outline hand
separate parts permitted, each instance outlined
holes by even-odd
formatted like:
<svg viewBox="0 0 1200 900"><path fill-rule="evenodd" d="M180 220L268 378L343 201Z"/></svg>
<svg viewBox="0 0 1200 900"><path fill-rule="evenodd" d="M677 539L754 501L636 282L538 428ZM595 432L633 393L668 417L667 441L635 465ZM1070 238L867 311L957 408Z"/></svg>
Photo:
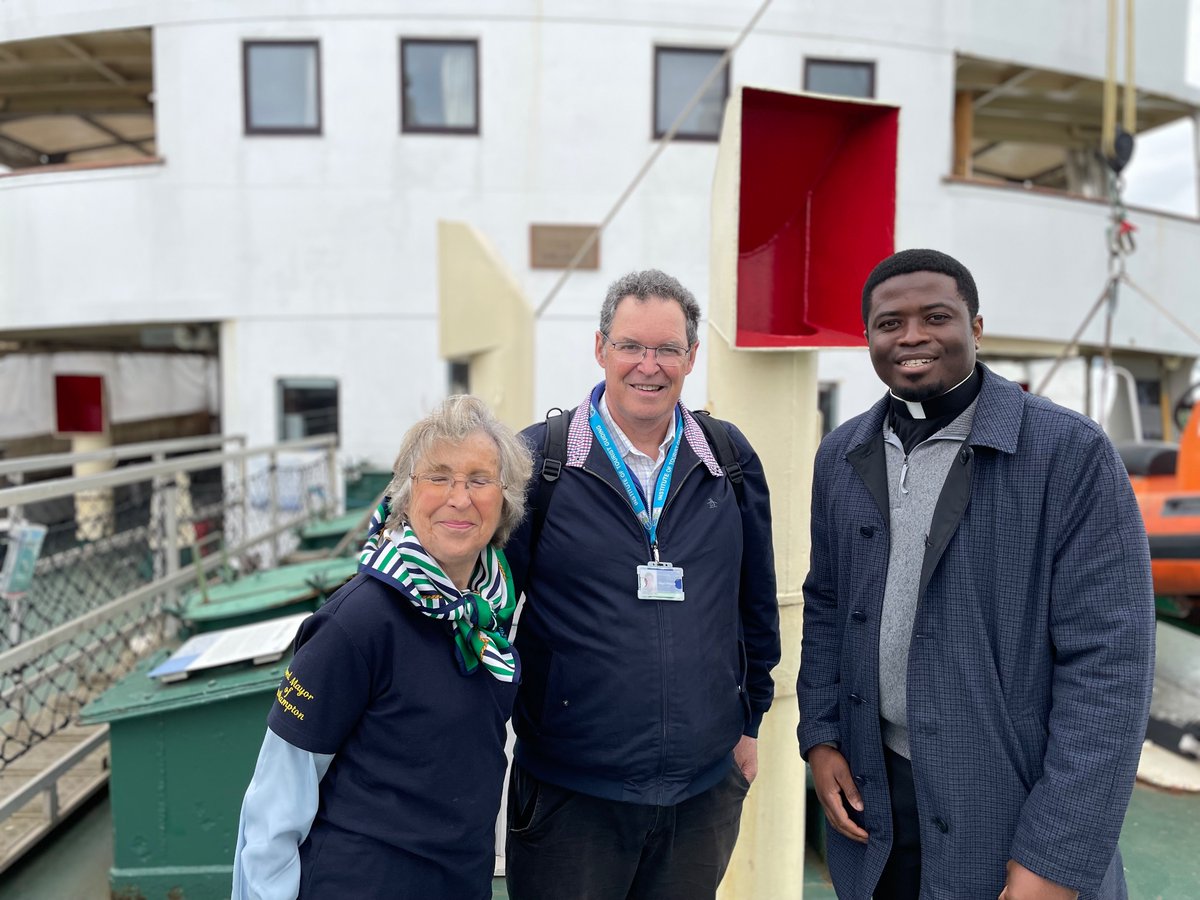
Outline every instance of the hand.
<svg viewBox="0 0 1200 900"><path fill-rule="evenodd" d="M1018 862L1010 859L1007 864L1007 877L1006 884L999 896L998 900L1077 900L1078 891L1051 881L1033 872Z"/></svg>
<svg viewBox="0 0 1200 900"><path fill-rule="evenodd" d="M824 810L828 823L840 834L859 843L867 843L868 833L850 819L845 809L842 798L854 809L860 813L865 809L845 758L839 751L827 745L817 745L809 751L808 760L812 773L817 796Z"/></svg>
<svg viewBox="0 0 1200 900"><path fill-rule="evenodd" d="M735 761L748 783L752 784L756 777L758 769L757 750L757 738L743 735L733 749L733 756Z"/></svg>

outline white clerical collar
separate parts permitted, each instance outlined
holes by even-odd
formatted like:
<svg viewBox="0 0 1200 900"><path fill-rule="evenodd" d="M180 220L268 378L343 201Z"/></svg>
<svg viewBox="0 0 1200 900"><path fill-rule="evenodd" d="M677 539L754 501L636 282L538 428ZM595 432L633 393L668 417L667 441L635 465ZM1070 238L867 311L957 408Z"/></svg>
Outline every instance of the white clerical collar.
<svg viewBox="0 0 1200 900"><path fill-rule="evenodd" d="M909 401L903 399L894 394L890 394L894 400L904 404L912 418L918 420L923 420L927 418L924 408L921 402Z"/></svg>
<svg viewBox="0 0 1200 900"><path fill-rule="evenodd" d="M924 420L929 417L924 403L906 400L889 391L890 396L897 402L903 404L914 420ZM974 374L975 370L973 367L966 377L956 385L926 402L935 401L947 396L969 381Z"/></svg>

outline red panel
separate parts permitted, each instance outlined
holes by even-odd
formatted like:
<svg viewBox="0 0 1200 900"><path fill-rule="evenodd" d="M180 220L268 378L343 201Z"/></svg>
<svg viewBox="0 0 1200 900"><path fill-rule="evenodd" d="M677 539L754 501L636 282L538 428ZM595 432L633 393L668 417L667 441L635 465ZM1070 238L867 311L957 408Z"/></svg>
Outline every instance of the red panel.
<svg viewBox="0 0 1200 900"><path fill-rule="evenodd" d="M743 95L737 315L737 347L865 346L861 313L861 288L873 266L894 251L898 108L745 88Z"/></svg>
<svg viewBox="0 0 1200 900"><path fill-rule="evenodd" d="M104 433L103 377L99 375L55 375L57 422L56 431L60 433Z"/></svg>

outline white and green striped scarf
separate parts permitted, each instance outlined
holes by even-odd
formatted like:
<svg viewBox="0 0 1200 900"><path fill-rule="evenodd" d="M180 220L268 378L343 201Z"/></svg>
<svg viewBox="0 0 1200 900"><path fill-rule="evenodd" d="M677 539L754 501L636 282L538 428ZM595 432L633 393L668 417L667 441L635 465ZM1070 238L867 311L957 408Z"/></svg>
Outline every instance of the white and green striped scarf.
<svg viewBox="0 0 1200 900"><path fill-rule="evenodd" d="M383 525L389 515L386 499L376 511L371 521L369 536L359 556L359 570L399 589L419 611L428 616L450 622L458 662L463 675L473 674L480 665L501 682L519 681L520 664L517 653L506 637L516 606L515 591L503 552L490 545L483 550L472 574L470 590L460 592L421 545L407 521L398 532L384 530Z"/></svg>

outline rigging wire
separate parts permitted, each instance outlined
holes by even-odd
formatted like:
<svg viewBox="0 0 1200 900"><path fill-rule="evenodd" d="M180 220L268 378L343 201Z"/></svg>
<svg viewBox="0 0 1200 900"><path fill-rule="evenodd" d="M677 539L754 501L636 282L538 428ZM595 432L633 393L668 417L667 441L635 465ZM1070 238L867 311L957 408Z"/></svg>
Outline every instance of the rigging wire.
<svg viewBox="0 0 1200 900"><path fill-rule="evenodd" d="M1190 327L1135 282L1125 273L1121 278L1122 282L1146 300L1177 328L1200 345L1200 333Z"/></svg>
<svg viewBox="0 0 1200 900"><path fill-rule="evenodd" d="M1099 296L1067 343L1054 360L1050 368L1033 392L1042 395L1066 358L1075 351L1085 330L1101 309L1106 309L1104 350L1105 370L1106 378L1111 365L1111 333L1117 298L1118 285L1126 278L1126 257L1136 249L1133 233L1136 229L1128 220L1127 210L1122 199L1124 183L1120 175L1110 172L1108 180L1110 208L1110 220L1106 235L1108 246L1108 260L1109 272ZM1105 406L1105 379L1101 383L1101 415Z"/></svg>
<svg viewBox="0 0 1200 900"><path fill-rule="evenodd" d="M663 135L654 150L602 220L590 233L534 313L535 320L539 319L552 302L603 232L636 189L657 160L677 134L683 124L719 74L726 69L733 54L752 31L773 1L764 0L733 43L728 47Z"/></svg>
<svg viewBox="0 0 1200 900"><path fill-rule="evenodd" d="M1108 166L1107 188L1110 207L1108 233L1108 276L1100 295L1068 342L1058 355L1034 391L1042 395L1066 357L1076 350L1083 333L1099 311L1105 309L1103 349L1103 376L1100 381L1099 424L1104 428L1107 415L1107 388L1112 370L1112 333L1121 282L1132 285L1126 273L1126 258L1136 250L1134 234L1136 228L1129 220L1123 198L1124 180L1121 173L1132 155L1136 125L1136 87L1134 81L1134 0L1125 0L1125 77L1121 128L1117 127L1117 45L1119 0L1107 0L1106 63L1102 115L1101 154ZM1165 312L1160 305L1153 301L1156 307Z"/></svg>
<svg viewBox="0 0 1200 900"><path fill-rule="evenodd" d="M1114 279L1110 275L1098 297L1068 342L1053 361L1050 368L1032 392L1042 396L1063 362L1077 348L1083 333L1109 297Z"/></svg>

